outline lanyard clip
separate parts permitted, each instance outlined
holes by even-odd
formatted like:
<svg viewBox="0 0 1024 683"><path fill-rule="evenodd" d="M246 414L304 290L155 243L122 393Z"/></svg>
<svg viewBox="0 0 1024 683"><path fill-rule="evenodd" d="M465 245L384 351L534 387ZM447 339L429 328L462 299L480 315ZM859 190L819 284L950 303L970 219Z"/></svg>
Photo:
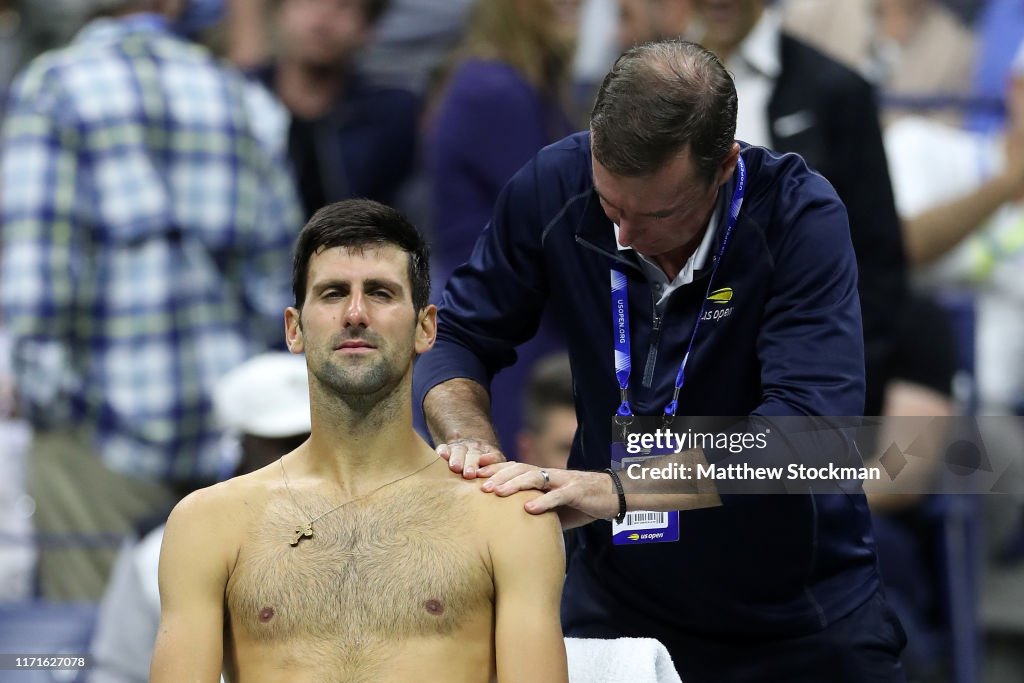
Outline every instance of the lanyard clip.
<svg viewBox="0 0 1024 683"><path fill-rule="evenodd" d="M631 407L628 400L627 387L620 387L620 405L617 410L617 416L630 417L633 415Z"/></svg>
<svg viewBox="0 0 1024 683"><path fill-rule="evenodd" d="M621 426L621 438L622 442L626 442L628 434L629 427L634 420L633 414L624 415L620 413L615 415L613 419L616 425Z"/></svg>
<svg viewBox="0 0 1024 683"><path fill-rule="evenodd" d="M681 390L681 385L677 384L674 389L672 399L668 404L665 409L663 417L663 425L667 427L674 421L678 408L678 401Z"/></svg>

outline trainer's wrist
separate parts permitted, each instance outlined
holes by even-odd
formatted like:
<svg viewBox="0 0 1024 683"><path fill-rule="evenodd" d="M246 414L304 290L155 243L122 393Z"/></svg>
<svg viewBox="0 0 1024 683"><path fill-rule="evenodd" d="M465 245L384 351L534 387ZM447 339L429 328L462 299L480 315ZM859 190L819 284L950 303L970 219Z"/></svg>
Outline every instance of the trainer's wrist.
<svg viewBox="0 0 1024 683"><path fill-rule="evenodd" d="M617 501L617 511L614 516L609 519L621 524L624 521L627 510L627 503L623 486L618 473L613 468L607 468L603 471L610 476Z"/></svg>

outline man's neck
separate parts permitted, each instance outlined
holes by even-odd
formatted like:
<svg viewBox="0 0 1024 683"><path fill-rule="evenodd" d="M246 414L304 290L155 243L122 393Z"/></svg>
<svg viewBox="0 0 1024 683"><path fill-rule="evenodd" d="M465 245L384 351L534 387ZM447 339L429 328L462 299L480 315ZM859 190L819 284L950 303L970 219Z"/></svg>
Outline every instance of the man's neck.
<svg viewBox="0 0 1024 683"><path fill-rule="evenodd" d="M346 70L342 67L316 67L304 64L292 59L284 58L278 63L274 86L277 94L289 110L297 117L307 119L319 118L329 113L343 90L346 80Z"/></svg>
<svg viewBox="0 0 1024 683"><path fill-rule="evenodd" d="M307 468L310 473L334 483L345 496L355 498L366 494L373 489L407 474L430 461L431 449L413 429L410 390L406 380L388 396L372 404L364 398L352 399L331 394L315 384L311 386L311 435L307 445Z"/></svg>

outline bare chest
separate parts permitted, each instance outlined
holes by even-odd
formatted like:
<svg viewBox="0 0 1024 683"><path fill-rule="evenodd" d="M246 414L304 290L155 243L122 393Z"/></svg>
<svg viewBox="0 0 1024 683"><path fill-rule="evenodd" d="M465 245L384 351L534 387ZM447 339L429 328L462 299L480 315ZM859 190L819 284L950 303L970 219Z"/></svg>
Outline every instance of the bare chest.
<svg viewBox="0 0 1024 683"><path fill-rule="evenodd" d="M296 529L306 522L286 500L271 501L251 528L228 584L227 602L232 628L249 639L264 642L298 640L357 646L415 637L451 635L468 617L493 605L493 582L481 549L470 534L450 522L461 517L458 503L443 494L425 495L412 489L404 489L346 506L315 522L313 535L292 546ZM329 502L312 500L309 510L330 509Z"/></svg>

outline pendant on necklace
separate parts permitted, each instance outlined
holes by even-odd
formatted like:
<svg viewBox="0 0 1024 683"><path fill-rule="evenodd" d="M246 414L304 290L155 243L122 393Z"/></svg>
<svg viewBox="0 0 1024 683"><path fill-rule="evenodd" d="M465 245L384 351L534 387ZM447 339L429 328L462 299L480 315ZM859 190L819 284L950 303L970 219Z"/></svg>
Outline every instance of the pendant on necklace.
<svg viewBox="0 0 1024 683"><path fill-rule="evenodd" d="M311 538L313 535L312 521L304 526L295 527L295 538L289 543L293 547L297 546L302 538Z"/></svg>

